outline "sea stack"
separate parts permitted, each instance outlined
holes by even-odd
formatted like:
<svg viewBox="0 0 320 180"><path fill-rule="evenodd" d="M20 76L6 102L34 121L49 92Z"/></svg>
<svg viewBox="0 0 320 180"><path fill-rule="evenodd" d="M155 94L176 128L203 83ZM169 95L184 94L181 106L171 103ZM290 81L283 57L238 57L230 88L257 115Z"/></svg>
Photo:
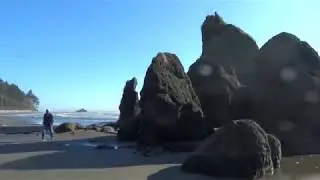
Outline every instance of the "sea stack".
<svg viewBox="0 0 320 180"><path fill-rule="evenodd" d="M239 28L231 24L227 24L216 12L215 15L211 15L207 16L201 27L202 37L202 53L199 59L190 66L188 73L194 88L199 97L205 115L214 127L218 127L232 120L229 109L233 93L248 82L248 77L252 71L252 63L259 49L255 41L247 34Z"/></svg>
<svg viewBox="0 0 320 180"><path fill-rule="evenodd" d="M283 145L283 150L285 155L297 155L319 153L320 149L319 141L320 137L319 131L320 127L320 90L320 59L318 53L306 42L302 41L294 35L289 33L283 32L273 37L263 45L254 61L254 68L249 85L251 92L255 119L259 121L262 126L269 132L278 136Z"/></svg>
<svg viewBox="0 0 320 180"><path fill-rule="evenodd" d="M140 93L141 98L140 101L141 113L139 117L140 125L140 130L139 143L147 145L155 145L163 142L185 140L198 140L204 138L206 135L205 123L203 119L203 115L199 99L193 89L192 84L183 67L178 57L174 54L165 52L166 53L159 53L153 58L151 63L147 70L142 89Z"/></svg>

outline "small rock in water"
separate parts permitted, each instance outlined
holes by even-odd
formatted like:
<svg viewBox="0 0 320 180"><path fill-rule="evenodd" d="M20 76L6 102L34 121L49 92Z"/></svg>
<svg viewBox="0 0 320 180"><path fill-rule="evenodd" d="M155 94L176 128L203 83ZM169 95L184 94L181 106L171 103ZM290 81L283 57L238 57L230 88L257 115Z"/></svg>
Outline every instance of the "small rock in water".
<svg viewBox="0 0 320 180"><path fill-rule="evenodd" d="M297 161L296 164L299 165L300 163L301 162Z"/></svg>

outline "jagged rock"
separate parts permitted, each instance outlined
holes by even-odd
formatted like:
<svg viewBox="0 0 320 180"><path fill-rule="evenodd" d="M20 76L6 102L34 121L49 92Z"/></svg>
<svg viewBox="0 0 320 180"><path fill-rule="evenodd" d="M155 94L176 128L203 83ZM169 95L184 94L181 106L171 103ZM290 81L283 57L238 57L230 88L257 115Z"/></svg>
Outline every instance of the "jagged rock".
<svg viewBox="0 0 320 180"><path fill-rule="evenodd" d="M189 77L185 74L184 69L179 59L175 54L165 53L158 53L156 57L154 57L151 64L147 70L142 89L140 93L141 97L140 102L140 106L142 110L139 118L141 130L139 138L139 143L151 145L154 145L164 141L187 140L203 138L206 134L206 125L202 117L203 115L198 98L194 91Z"/></svg>
<svg viewBox="0 0 320 180"><path fill-rule="evenodd" d="M229 121L230 119L228 109L233 91L234 91L243 84L247 84L248 77L252 71L252 62L259 49L255 41L247 34L237 27L231 24L226 24L220 16L216 12L215 15L207 16L201 27L202 35L202 53L200 58L190 66L188 74L193 84L195 90L199 97L202 107L204 113L207 118L217 122L213 122L214 126L219 126Z"/></svg>
<svg viewBox="0 0 320 180"><path fill-rule="evenodd" d="M82 108L76 111L77 112L88 112L86 109Z"/></svg>
<svg viewBox="0 0 320 180"><path fill-rule="evenodd" d="M203 76L196 73L191 68L195 67L195 63L190 69L188 73L199 97L201 104L203 110L206 118L211 124L211 126L215 127L219 127L226 123L230 122L232 119L230 115L230 107L233 94L237 89L241 87L241 85L234 71L228 71L224 69L222 65L216 65L210 64L211 72L209 76Z"/></svg>
<svg viewBox="0 0 320 180"><path fill-rule="evenodd" d="M300 155L312 153L320 153L320 145L318 145L320 138L318 131L320 127L320 105L319 101L320 69L320 60L316 51L307 43L302 41L294 35L287 33L280 33L272 38L260 49L259 53L254 62L254 70L248 85L252 93L252 98L254 117L267 132L274 134L280 139L283 144L283 153L286 155Z"/></svg>
<svg viewBox="0 0 320 180"><path fill-rule="evenodd" d="M259 48L253 38L239 28L234 25L225 23L221 17L216 13L212 15L207 16L201 27L202 37L202 52L201 56L194 65L190 66L192 73L201 73L201 69L206 66L210 67L210 65L221 64L225 69L230 68L234 68L237 74L239 79L242 84L247 84L247 78L250 74L252 70L252 63L255 57L259 50Z"/></svg>
<svg viewBox="0 0 320 180"><path fill-rule="evenodd" d="M77 123L63 123L54 128L55 133L63 133L68 132L75 133L77 130L82 129L83 129L83 126Z"/></svg>
<svg viewBox="0 0 320 180"><path fill-rule="evenodd" d="M236 178L246 178L250 179L273 173L273 165L271 157L271 152L266 132L253 120L235 120L220 128L212 135L205 140L185 161L180 168L186 172L203 174L215 177Z"/></svg>
<svg viewBox="0 0 320 180"><path fill-rule="evenodd" d="M117 136L119 141L131 141L136 140L138 132L138 121L137 117L140 112L138 93L136 92L137 80L135 77L127 81L124 88L122 97L121 102L119 107L120 113L119 118L117 122L119 128Z"/></svg>
<svg viewBox="0 0 320 180"><path fill-rule="evenodd" d="M267 136L269 144L271 151L271 156L273 164L273 167L276 168L280 168L280 163L282 158L282 154L281 143L279 139L275 136L271 134L267 134Z"/></svg>

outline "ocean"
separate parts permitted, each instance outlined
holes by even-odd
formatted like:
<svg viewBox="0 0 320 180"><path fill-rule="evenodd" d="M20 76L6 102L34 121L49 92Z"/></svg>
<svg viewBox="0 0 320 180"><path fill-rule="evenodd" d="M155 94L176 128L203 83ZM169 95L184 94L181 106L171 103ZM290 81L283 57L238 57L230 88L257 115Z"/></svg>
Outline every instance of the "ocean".
<svg viewBox="0 0 320 180"><path fill-rule="evenodd" d="M118 118L119 113L114 111L112 112L52 112L52 113L54 117L54 125L58 125L66 122L79 123L84 126L92 124L96 124L108 122L115 122ZM6 116L10 116L16 119L20 119L29 123L33 125L41 125L42 123L43 112L28 112L24 113L14 113L6 114Z"/></svg>

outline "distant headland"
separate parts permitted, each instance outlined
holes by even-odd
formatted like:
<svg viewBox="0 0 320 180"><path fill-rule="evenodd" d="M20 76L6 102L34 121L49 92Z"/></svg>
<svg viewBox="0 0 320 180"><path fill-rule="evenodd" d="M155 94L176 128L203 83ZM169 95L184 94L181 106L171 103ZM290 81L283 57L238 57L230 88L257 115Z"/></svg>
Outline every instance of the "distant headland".
<svg viewBox="0 0 320 180"><path fill-rule="evenodd" d="M18 85L14 84L11 84L4 80L0 79L0 110L28 110L37 111L40 102L38 97L34 94L32 90L30 90L26 93L22 90L20 89Z"/></svg>

